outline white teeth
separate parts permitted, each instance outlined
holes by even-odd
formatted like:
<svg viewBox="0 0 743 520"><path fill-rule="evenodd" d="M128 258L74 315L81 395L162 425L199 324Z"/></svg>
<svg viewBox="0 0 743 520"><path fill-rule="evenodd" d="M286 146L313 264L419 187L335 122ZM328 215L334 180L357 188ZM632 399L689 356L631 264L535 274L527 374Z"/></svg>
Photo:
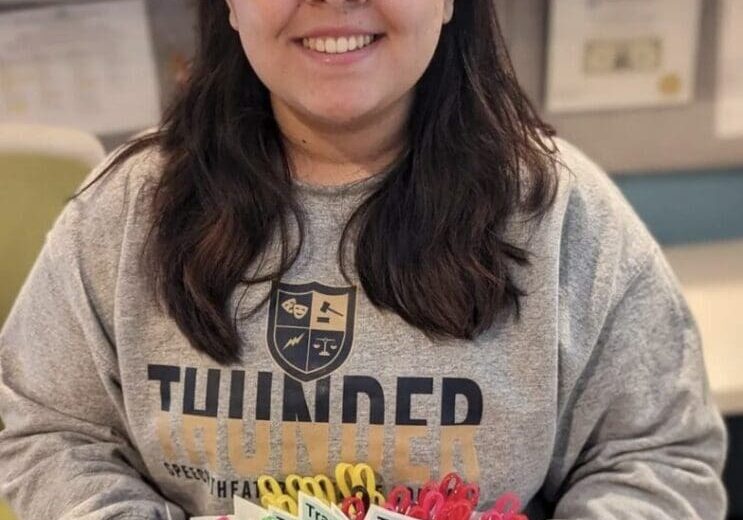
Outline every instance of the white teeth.
<svg viewBox="0 0 743 520"><path fill-rule="evenodd" d="M372 43L375 39L373 35L357 35L357 36L334 38L303 38L302 45L306 48L319 52L332 54L349 52L360 49Z"/></svg>

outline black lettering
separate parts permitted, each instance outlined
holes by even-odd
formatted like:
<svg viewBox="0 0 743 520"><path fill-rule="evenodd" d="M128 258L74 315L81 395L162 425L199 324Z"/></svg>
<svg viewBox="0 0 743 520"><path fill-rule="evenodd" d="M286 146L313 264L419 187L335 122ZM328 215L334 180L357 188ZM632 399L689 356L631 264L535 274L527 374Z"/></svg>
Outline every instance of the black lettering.
<svg viewBox="0 0 743 520"><path fill-rule="evenodd" d="M282 420L285 422L311 422L308 406L305 397L302 385L297 381L285 375L284 382Z"/></svg>
<svg viewBox="0 0 743 520"><path fill-rule="evenodd" d="M245 371L239 370L233 370L231 373L231 379L229 403L229 418L234 419L243 419L244 386L245 376Z"/></svg>
<svg viewBox="0 0 743 520"><path fill-rule="evenodd" d="M148 380L155 380L160 382L161 410L164 411L170 411L171 401L171 395L170 384L180 382L180 368L176 366L162 365L148 365Z"/></svg>
<svg viewBox="0 0 743 520"><path fill-rule="evenodd" d="M226 488L227 482L223 480L218 480L217 483L217 489L218 497L222 498L226 498Z"/></svg>
<svg viewBox="0 0 743 520"><path fill-rule="evenodd" d="M270 420L271 410L272 378L273 374L269 372L259 372L256 397L256 420Z"/></svg>
<svg viewBox="0 0 743 520"><path fill-rule="evenodd" d="M396 409L396 425L427 425L426 419L413 419L411 416L411 396L415 394L433 394L433 378L400 377L397 382Z"/></svg>
<svg viewBox="0 0 743 520"><path fill-rule="evenodd" d="M170 476L175 476L175 473L170 465L166 462L164 462L164 465Z"/></svg>
<svg viewBox="0 0 743 520"><path fill-rule="evenodd" d="M188 468L190 467L183 466L183 472L186 479L193 479L191 472L192 468Z"/></svg>
<svg viewBox="0 0 743 520"><path fill-rule="evenodd" d="M243 481L243 487L241 495L242 498L250 499L252 496L250 484L250 481Z"/></svg>
<svg viewBox="0 0 743 520"><path fill-rule="evenodd" d="M317 381L316 385L315 400L315 422L320 423L329 423L330 392L330 378L326 377Z"/></svg>
<svg viewBox="0 0 743 520"><path fill-rule="evenodd" d="M457 378L444 378L442 384L442 398L441 421L441 426L464 425L477 425L481 424L483 409L483 398L481 390L479 386L476 382L469 379ZM462 422L456 423L456 395L461 395L467 400L467 411L466 416Z"/></svg>
<svg viewBox="0 0 743 520"><path fill-rule="evenodd" d="M370 404L369 416L370 420L370 424L384 424L384 393L380 384L376 379L366 376L344 376L342 407L342 422L345 424L354 424L358 422L358 394L363 393L368 396Z"/></svg>
<svg viewBox="0 0 743 520"><path fill-rule="evenodd" d="M232 480L230 486L231 490L231 494L230 497L233 497L236 493L237 495L237 490L239 485L239 481L236 481Z"/></svg>
<svg viewBox="0 0 743 520"><path fill-rule="evenodd" d="M211 417L217 417L218 411L219 390L220 376L221 372L217 369L208 369L207 384L205 403L205 408L202 410L196 409L195 404L196 381L197 369L189 366L186 370L185 380L183 413L189 415Z"/></svg>

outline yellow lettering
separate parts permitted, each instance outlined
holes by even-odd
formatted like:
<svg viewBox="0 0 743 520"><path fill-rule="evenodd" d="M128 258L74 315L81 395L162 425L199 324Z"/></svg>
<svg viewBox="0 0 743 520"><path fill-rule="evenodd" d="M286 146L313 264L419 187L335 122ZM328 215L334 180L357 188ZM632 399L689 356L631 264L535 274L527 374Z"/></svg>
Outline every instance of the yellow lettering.
<svg viewBox="0 0 743 520"><path fill-rule="evenodd" d="M157 434L161 447L166 458L172 460L176 458L175 451L172 440L172 435L170 419L170 414L162 411L158 415L156 421L156 426Z"/></svg>
<svg viewBox="0 0 743 520"><path fill-rule="evenodd" d="M460 447L460 451L464 467L462 473L466 480L470 482L475 482L479 481L480 473L477 453L475 447L475 435L477 431L477 426L473 425L463 425L461 426L442 426L440 439L440 459L441 463L440 472L442 476L452 471L456 471L454 460L454 452L456 444Z"/></svg>
<svg viewBox="0 0 743 520"><path fill-rule="evenodd" d="M327 473L329 469L329 425L325 423L320 424L299 422L284 422L282 426L282 466L284 474L298 473L297 451L299 446L298 442L303 443L309 458L309 470L312 474ZM307 473L306 469L302 468L302 472Z"/></svg>
<svg viewBox="0 0 743 520"><path fill-rule="evenodd" d="M217 467L217 446L216 442L217 432L217 418L186 415L182 415L182 436L190 462L193 464L203 464L207 461L212 469ZM201 431L202 444L203 450L200 454L196 446L196 441L197 431ZM201 455L205 455L206 461L204 461Z"/></svg>
<svg viewBox="0 0 743 520"><path fill-rule="evenodd" d="M409 482L427 482L431 477L431 464L421 465L415 465L410 462L411 441L416 438L424 438L429 436L429 430L427 426L420 426L406 425L406 426L395 426L394 451L394 462L396 478L402 483Z"/></svg>
<svg viewBox="0 0 743 520"><path fill-rule="evenodd" d="M253 455L246 454L244 428L247 423L240 419L228 419L228 449L229 459L235 471L242 477L261 475L268 472L268 462L270 447L270 421L255 421L254 432L254 438L252 450L248 450Z"/></svg>
<svg viewBox="0 0 743 520"><path fill-rule="evenodd" d="M382 469L384 449L384 425L368 425L367 456L365 462L369 464L376 469ZM358 450L358 426L355 424L343 424L341 435L341 460L344 462L360 462L360 456Z"/></svg>

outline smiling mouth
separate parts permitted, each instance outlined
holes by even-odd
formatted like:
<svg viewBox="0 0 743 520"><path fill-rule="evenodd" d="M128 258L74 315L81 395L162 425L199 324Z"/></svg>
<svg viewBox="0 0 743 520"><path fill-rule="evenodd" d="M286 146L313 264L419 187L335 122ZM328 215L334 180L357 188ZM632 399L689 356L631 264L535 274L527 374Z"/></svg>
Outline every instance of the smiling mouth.
<svg viewBox="0 0 743 520"><path fill-rule="evenodd" d="M316 52L327 54L344 54L362 49L371 45L383 37L383 34L367 34L363 35L357 35L337 38L333 37L305 38L298 41L303 47Z"/></svg>

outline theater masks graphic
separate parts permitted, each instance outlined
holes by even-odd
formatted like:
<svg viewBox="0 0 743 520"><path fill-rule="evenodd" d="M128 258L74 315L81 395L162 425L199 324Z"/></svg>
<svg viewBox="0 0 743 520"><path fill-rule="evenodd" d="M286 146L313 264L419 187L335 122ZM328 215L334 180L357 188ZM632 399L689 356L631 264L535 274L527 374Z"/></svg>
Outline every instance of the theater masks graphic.
<svg viewBox="0 0 743 520"><path fill-rule="evenodd" d="M356 298L356 287L331 287L315 282L298 285L280 282L272 292L267 331L267 346L274 359L287 374L300 381L307 382L323 377L333 372L345 361L350 351L353 339Z"/></svg>

